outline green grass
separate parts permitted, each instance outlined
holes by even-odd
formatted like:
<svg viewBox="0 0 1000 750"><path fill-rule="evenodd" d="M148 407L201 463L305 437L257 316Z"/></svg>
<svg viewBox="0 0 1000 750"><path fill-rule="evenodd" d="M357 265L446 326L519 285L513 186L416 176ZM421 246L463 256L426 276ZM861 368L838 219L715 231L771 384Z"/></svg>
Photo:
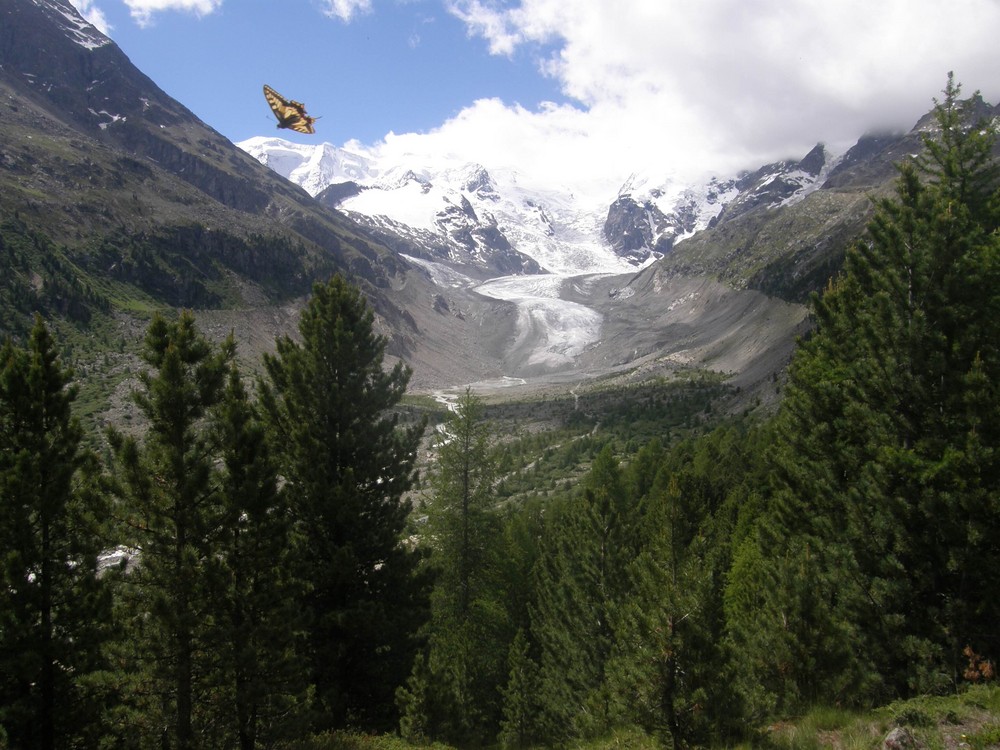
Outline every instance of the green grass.
<svg viewBox="0 0 1000 750"><path fill-rule="evenodd" d="M879 747L889 728L886 722L873 718L870 714L836 707L817 707L805 715L793 721L778 723L769 728L758 742L752 743L747 747L763 746L780 750L816 750L835 747L841 750L859 750Z"/></svg>
<svg viewBox="0 0 1000 750"><path fill-rule="evenodd" d="M983 750L990 747L1000 747L1000 723L992 723L983 727L977 731L964 737L965 740L973 750Z"/></svg>
<svg viewBox="0 0 1000 750"><path fill-rule="evenodd" d="M866 711L832 707L817 707L798 717L773 723L740 743L714 744L714 748L730 750L879 750L888 733L897 727L906 727L916 740L921 750L1000 750L1000 684L973 686L956 695L919 697ZM288 746L284 750L414 750L418 748L449 750L444 744L413 745L393 735L374 736L334 733L314 737L307 742ZM623 728L596 739L575 741L566 745L567 750L655 750L669 745L637 728Z"/></svg>
<svg viewBox="0 0 1000 750"><path fill-rule="evenodd" d="M925 696L897 702L868 711L855 712L837 708L818 708L794 720L773 725L754 746L763 746L780 750L819 750L829 748L840 750L877 750L890 731L897 727L904 727L913 735L922 750L947 750L966 747L978 750L1000 747L1000 685L979 685L952 696Z"/></svg>

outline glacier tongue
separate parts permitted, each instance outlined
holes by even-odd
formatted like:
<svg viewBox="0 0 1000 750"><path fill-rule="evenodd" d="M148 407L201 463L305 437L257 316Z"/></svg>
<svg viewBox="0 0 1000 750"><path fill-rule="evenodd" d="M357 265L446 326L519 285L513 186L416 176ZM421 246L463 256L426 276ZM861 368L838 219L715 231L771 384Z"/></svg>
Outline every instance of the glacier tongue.
<svg viewBox="0 0 1000 750"><path fill-rule="evenodd" d="M602 317L599 313L581 304L560 299L560 291L569 277L552 274L547 275L502 277L488 281L476 287L476 291L493 298L515 302L518 309L517 334L507 356L508 361L518 366L518 372L532 373L539 368L548 369L561 369L572 365L576 357L590 345L599 341Z"/></svg>
<svg viewBox="0 0 1000 750"><path fill-rule="evenodd" d="M517 251L535 260L543 273L497 277L481 283L460 272L453 265L407 255L408 260L425 269L440 287L463 286L490 298L512 302L518 310L515 339L503 358L509 375L533 375L572 368L575 358L600 338L602 315L585 305L560 299L565 283L575 277L636 272L638 265L616 255L603 236L602 227L608 203L601 200L583 201L569 189L532 186L512 169L488 170L480 164L390 165L325 144L318 146L299 145L274 138L255 138L238 145L259 160L316 196L330 185L351 181L364 189L338 203L338 209L372 218L384 217L418 231L446 234L450 225L446 219L458 210L483 223L493 223Z"/></svg>

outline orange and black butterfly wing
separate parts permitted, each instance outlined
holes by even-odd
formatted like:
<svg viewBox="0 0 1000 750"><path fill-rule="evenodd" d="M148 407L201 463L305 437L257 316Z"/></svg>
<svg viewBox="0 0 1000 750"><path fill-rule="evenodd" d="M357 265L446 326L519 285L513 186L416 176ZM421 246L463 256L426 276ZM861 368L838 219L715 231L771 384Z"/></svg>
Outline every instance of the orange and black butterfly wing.
<svg viewBox="0 0 1000 750"><path fill-rule="evenodd" d="M284 128L307 134L314 134L313 122L318 118L311 117L306 114L304 103L284 98L268 85L264 85L263 90L265 98L272 110L278 121L277 128Z"/></svg>
<svg viewBox="0 0 1000 750"><path fill-rule="evenodd" d="M290 121L287 127L301 133L312 134L315 132L312 124L317 119L306 114L305 106L303 103L293 100L287 100L288 105L295 113L289 117Z"/></svg>
<svg viewBox="0 0 1000 750"><path fill-rule="evenodd" d="M308 134L315 134L313 123L317 118L309 116L302 109L293 120L289 124L287 127L298 132Z"/></svg>
<svg viewBox="0 0 1000 750"><path fill-rule="evenodd" d="M286 123L291 109L288 101L267 85L263 85L263 92L266 100L272 111L278 120L278 128L287 127Z"/></svg>

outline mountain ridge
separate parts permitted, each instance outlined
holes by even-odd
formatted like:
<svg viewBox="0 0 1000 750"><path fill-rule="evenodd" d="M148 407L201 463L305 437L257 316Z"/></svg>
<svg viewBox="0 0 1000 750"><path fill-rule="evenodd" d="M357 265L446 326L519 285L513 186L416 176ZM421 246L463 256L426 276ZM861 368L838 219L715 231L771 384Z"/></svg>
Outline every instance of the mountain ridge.
<svg viewBox="0 0 1000 750"><path fill-rule="evenodd" d="M307 183L310 167L339 175L337 180L309 182L308 192L221 136L157 87L112 42L88 25L62 0L0 0L0 231L5 242L20 249L6 268L4 309L23 322L35 308L57 317L81 306L112 317L132 337L152 310L188 307L220 338L233 329L251 362L280 335L295 335L296 316L313 282L341 272L368 297L392 358L413 367L412 388L427 391L464 384L524 380L531 387L567 388L572 383L611 378L630 380L708 369L723 373L742 388L763 388L782 367L808 316L802 301L835 273L845 248L862 230L872 207L868 198L891 185L894 161L918 148L919 131L863 139L837 162L821 145L802 157L697 186L637 174L601 203L560 188L529 185L514 171L473 164L378 164L361 154L313 151L308 160L290 149L270 157Z"/></svg>
<svg viewBox="0 0 1000 750"><path fill-rule="evenodd" d="M518 185L515 170L499 169L500 180L483 165L471 162L385 164L364 155L326 143L314 145L292 143L278 137L254 137L237 145L332 208L337 208L376 231L391 245L399 246L398 238L409 235L415 254L447 260L505 274L514 273L560 272L575 265L538 252L539 238L517 232L517 228L534 226L557 245L563 229L583 234L584 241L607 252L612 270L639 268L666 255L674 245L701 231L760 206L773 207L794 203L818 188L839 162L820 143L801 159L777 162L727 178L713 177L703 184L681 184L671 178L659 180L633 173L603 207L584 205L576 209L572 189L530 190ZM574 267L580 272L609 270L607 259L595 259L592 267ZM471 244L468 234L477 230L490 237ZM464 216L461 227L455 229L455 219ZM535 261L511 263L513 257Z"/></svg>

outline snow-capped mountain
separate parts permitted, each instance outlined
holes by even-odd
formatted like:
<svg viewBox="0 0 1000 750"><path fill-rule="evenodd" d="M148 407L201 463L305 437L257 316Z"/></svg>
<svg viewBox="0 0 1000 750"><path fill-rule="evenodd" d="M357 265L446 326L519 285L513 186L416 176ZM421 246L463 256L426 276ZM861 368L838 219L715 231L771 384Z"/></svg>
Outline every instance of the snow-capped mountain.
<svg viewBox="0 0 1000 750"><path fill-rule="evenodd" d="M111 44L111 40L91 24L83 19L77 11L74 6L64 0L47 0L47 2L36 2L37 8L55 28L61 30L68 39L87 50L93 50Z"/></svg>
<svg viewBox="0 0 1000 750"><path fill-rule="evenodd" d="M318 146L305 146L274 137L255 137L237 145L274 171L300 186L314 196L330 185L340 183L359 182L377 177L377 171L369 160L363 156L324 143Z"/></svg>
<svg viewBox="0 0 1000 750"><path fill-rule="evenodd" d="M559 273L601 271L624 272L635 265L615 255L609 244L601 239L601 218L594 206L580 206L567 189L540 190L523 187L515 170L488 170L480 164L451 162L431 164L388 164L327 144L308 146L289 143L278 138L253 138L238 145L266 165L296 183L328 205L336 207L373 231L379 238L401 253L466 266L488 276L546 272Z"/></svg>
<svg viewBox="0 0 1000 750"><path fill-rule="evenodd" d="M651 254L662 257L678 242L711 225L725 207L739 195L736 179L721 181L716 178L700 186L677 185L670 182L655 182L633 175L620 189L617 197L608 209L602 234L619 255L639 262Z"/></svg>
<svg viewBox="0 0 1000 750"><path fill-rule="evenodd" d="M303 145L272 137L255 137L237 145L329 206L347 213L400 253L457 264L489 276L548 272L552 273L621 272L641 267L669 252L676 243L713 224L760 207L771 207L798 200L820 185L832 162L821 144L800 161L784 161L726 179L713 178L701 185L688 185L671 178L633 175L604 202L583 202L568 188L540 189L523 185L514 169L490 169L475 163L391 164L329 144Z"/></svg>
<svg viewBox="0 0 1000 750"><path fill-rule="evenodd" d="M624 184L608 210L603 235L618 255L640 263L651 254L662 257L678 243L701 230L755 210L794 204L821 186L838 161L820 143L800 161L789 160L778 162L726 179L714 177L702 184L689 186L654 181L634 175Z"/></svg>

